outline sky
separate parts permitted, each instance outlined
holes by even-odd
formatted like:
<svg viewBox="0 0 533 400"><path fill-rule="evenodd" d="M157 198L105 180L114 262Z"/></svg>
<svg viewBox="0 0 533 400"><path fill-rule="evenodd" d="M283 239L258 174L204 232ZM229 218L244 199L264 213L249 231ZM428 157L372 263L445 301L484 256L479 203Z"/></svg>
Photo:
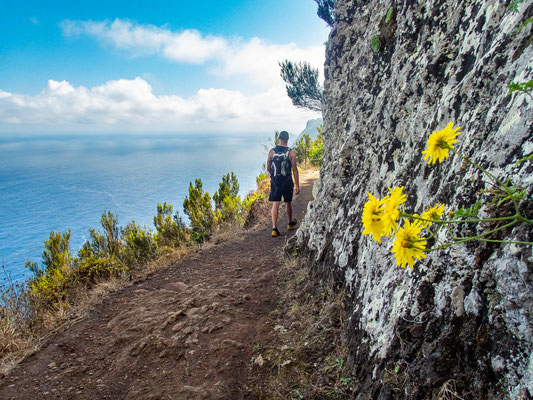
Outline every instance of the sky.
<svg viewBox="0 0 533 400"><path fill-rule="evenodd" d="M279 76L279 60L309 61L323 75L324 52L329 28L316 14L316 3L312 0L235 0L231 1L207 0L200 2L175 0L163 1L100 1L80 2L53 0L41 1L3 0L0 16L0 137L14 135L117 133L270 132L283 129L295 132L303 130L306 120L321 116L313 112L295 108L286 94L283 80Z"/></svg>

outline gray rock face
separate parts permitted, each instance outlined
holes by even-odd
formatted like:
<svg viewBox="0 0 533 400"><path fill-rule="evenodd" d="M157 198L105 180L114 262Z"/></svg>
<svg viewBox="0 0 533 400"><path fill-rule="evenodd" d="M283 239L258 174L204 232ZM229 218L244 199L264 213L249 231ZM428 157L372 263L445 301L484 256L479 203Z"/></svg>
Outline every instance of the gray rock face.
<svg viewBox="0 0 533 400"><path fill-rule="evenodd" d="M523 2L518 13L509 12L506 2L479 0L398 1L394 2L337 0L336 21L327 45L325 93L325 136L324 163L316 196L297 234L298 244L314 268L327 277L343 282L350 290L346 336L350 351L349 361L360 384L359 398L431 398L446 388L453 388L465 398L526 398L533 395L533 258L531 246L472 242L431 253L411 270L398 268L390 251L392 240L384 239L382 246L362 234L361 216L368 192L383 198L389 187L403 186L407 195L406 212L419 212L438 202L445 203L447 211L474 205L480 189L491 189L490 181L473 168L461 168L461 160L453 155L440 164L428 165L421 153L431 132L444 128L451 121L462 127L456 148L500 177L513 176L513 183L528 189L520 208L532 219L533 168L531 163L514 164L533 152L533 101L526 94L508 94L507 83L533 80L532 24L518 32L519 25L533 13L533 1ZM531 226L519 226L505 232L506 240L533 240ZM467 236L480 227L457 227L456 235ZM380 35L381 47L377 53L370 48L373 35ZM385 16L391 5L395 8L391 22L385 23Z"/></svg>

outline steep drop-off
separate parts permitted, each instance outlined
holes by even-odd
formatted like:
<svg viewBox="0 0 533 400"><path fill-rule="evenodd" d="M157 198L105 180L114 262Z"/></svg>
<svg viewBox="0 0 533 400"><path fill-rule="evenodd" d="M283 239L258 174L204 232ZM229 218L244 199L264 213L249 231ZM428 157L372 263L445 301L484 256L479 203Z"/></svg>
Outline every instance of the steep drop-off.
<svg viewBox="0 0 533 400"><path fill-rule="evenodd" d="M508 94L507 83L533 80L532 24L518 32L521 23L533 14L533 1L521 2L518 13L508 10L508 2L477 0L393 1L395 2L336 0L336 21L327 44L324 121L326 136L323 166L316 196L298 233L298 244L316 270L331 279L344 282L351 294L346 300L349 315L345 333L350 350L349 362L360 385L359 398L431 398L448 389L466 398L530 398L533 394L533 259L531 246L475 242L431 253L411 270L398 268L390 251L390 239L380 245L362 234L361 216L368 192L384 197L389 187L405 186L407 211L418 212L440 201L450 210L475 204L481 189L490 189L490 182L474 168L462 168L461 160L453 155L440 164L428 165L421 153L431 132L444 128L451 120L463 128L456 147L500 177L513 176L513 183L528 189L520 209L532 218L533 169L530 162L515 166L516 161L533 153L533 100L523 93ZM519 226L505 233L507 240L533 240L531 227ZM381 48L375 53L370 44L374 35L380 36ZM457 233L465 235L482 228L467 225ZM393 6L392 20L385 23L387 12Z"/></svg>

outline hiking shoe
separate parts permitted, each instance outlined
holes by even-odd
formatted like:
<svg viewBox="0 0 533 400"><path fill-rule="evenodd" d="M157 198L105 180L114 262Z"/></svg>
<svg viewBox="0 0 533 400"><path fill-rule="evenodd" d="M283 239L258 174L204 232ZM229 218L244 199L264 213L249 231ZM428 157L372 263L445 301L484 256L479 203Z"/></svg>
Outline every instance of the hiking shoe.
<svg viewBox="0 0 533 400"><path fill-rule="evenodd" d="M280 235L280 233L278 229L277 228L273 228L272 231L271 237L272 235L272 237L276 237Z"/></svg>
<svg viewBox="0 0 533 400"><path fill-rule="evenodd" d="M290 222L289 222L288 226L288 230L290 230L295 229L296 223L297 225L297 220L295 219Z"/></svg>

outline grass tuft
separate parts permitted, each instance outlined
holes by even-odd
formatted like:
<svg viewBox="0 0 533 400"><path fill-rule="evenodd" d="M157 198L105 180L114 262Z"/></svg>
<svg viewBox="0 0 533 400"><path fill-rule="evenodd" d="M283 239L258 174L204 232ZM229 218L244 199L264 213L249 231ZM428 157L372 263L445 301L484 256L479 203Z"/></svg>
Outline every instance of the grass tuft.
<svg viewBox="0 0 533 400"><path fill-rule="evenodd" d="M347 349L342 340L342 332L345 322L344 298L345 294L344 290L324 285L317 280L299 260L288 261L282 273L281 300L273 315L276 321L273 337L268 340L271 344L263 348L257 348L252 359L252 378L249 390L259 399L283 398L288 399L340 399L351 398L355 384L349 372L346 359ZM260 368L255 362L260 356L263 364Z"/></svg>

